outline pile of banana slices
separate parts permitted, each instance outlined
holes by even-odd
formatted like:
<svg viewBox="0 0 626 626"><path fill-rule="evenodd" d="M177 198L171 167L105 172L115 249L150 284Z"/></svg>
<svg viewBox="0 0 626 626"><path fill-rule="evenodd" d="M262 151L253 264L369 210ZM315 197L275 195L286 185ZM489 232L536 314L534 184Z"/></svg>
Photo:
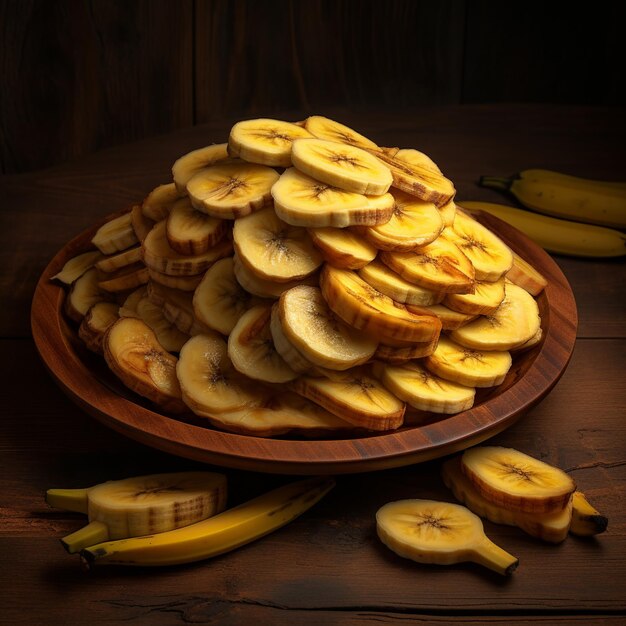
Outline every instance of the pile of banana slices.
<svg viewBox="0 0 626 626"><path fill-rule="evenodd" d="M89 349L104 355L108 366L128 387L170 413L194 412L219 429L250 435L271 436L292 432L314 436L341 431L386 431L406 424L410 415L458 413L473 406L476 388L502 384L512 363L512 353L537 345L543 335L536 297L546 285L545 279L490 231L454 204L455 187L428 156L414 149L383 148L348 127L319 115L297 123L266 119L244 120L233 125L227 143L211 145L181 156L173 165L173 182L156 187L139 205L104 224L91 240L95 248L70 260L55 278L71 286L66 302L66 314L80 325L79 334Z"/></svg>

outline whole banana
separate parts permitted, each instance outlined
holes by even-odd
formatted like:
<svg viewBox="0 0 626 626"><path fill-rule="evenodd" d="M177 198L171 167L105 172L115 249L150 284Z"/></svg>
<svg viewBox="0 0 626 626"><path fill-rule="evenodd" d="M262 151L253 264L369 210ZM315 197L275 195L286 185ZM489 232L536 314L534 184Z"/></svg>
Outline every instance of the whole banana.
<svg viewBox="0 0 626 626"><path fill-rule="evenodd" d="M528 170L513 178L504 178L485 176L480 177L480 186L509 191L525 206L541 213L580 222L620 228L626 228L626 189L616 184L581 179L543 170Z"/></svg>
<svg viewBox="0 0 626 626"><path fill-rule="evenodd" d="M466 201L460 201L459 206L470 211L479 210L492 214L515 227L549 252L582 257L617 257L626 255L626 235L613 229L549 217L504 205L486 202Z"/></svg>
<svg viewBox="0 0 626 626"><path fill-rule="evenodd" d="M209 558L242 546L283 526L305 512L323 497L336 484L331 477L316 477L285 485L217 515L183 528L141 537L104 542L82 550L81 555L84 565L88 568L96 563L150 566L182 564Z"/></svg>

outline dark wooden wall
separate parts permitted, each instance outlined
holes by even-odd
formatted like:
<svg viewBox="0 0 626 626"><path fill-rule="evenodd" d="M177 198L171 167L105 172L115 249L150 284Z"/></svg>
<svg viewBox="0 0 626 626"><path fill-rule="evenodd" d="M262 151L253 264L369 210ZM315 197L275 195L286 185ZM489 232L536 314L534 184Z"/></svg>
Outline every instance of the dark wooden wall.
<svg viewBox="0 0 626 626"><path fill-rule="evenodd" d="M344 109L406 109L422 105L505 101L621 105L626 102L621 32L626 18L625 3L600 0L590 5L560 2L502 2L487 0L0 0L0 172L9 173L38 169L108 146L223 117L340 111Z"/></svg>

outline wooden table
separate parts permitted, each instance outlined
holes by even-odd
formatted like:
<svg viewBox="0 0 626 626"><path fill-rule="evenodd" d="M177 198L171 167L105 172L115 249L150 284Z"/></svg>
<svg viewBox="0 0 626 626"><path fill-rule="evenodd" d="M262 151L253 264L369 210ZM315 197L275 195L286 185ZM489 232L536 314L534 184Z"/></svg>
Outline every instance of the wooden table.
<svg viewBox="0 0 626 626"><path fill-rule="evenodd" d="M81 412L61 393L41 364L29 332L29 307L35 282L50 258L66 241L104 215L142 197L155 185L169 180L171 162L185 151L226 138L232 119L104 151L65 166L0 180L2 226L0 236L2 426L0 444L0 622L33 624L142 623L280 624L444 623L456 618L463 623L624 624L626 620L626 420L626 364L625 265L622 260L600 261L555 257L574 289L579 311L578 341L570 367L550 395L518 423L493 439L494 444L515 447L564 468L610 521L607 533L594 539L569 538L559 546L544 544L516 529L485 522L486 534L520 559L519 569L508 580L472 564L443 567L420 565L397 557L376 540L374 517L377 508L390 500L412 497L451 499L439 476L440 461L398 469L338 477L336 488L321 503L290 525L256 543L206 562L162 569L103 568L86 575L57 539L83 525L83 517L49 509L42 499L46 488L85 486L131 475L196 468L199 464L164 454L121 437ZM459 199L503 200L498 194L475 186L480 174L508 174L527 167L545 167L594 178L622 179L626 140L623 110L534 106L472 106L418 110L410 114L333 114L385 145L416 146L433 157L457 185ZM285 477L226 470L234 499L239 502L285 481ZM291 120L302 114L285 113Z"/></svg>

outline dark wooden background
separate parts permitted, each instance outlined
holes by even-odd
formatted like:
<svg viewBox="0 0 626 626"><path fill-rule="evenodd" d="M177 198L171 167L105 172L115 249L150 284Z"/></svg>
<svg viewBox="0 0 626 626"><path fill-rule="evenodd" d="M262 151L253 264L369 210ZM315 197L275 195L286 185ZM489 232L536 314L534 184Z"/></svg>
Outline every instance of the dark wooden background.
<svg viewBox="0 0 626 626"><path fill-rule="evenodd" d="M539 102L581 104L624 105L626 101L621 33L626 17L625 3L596 1L591 5L560 2L499 2L490 0L166 0L0 0L0 173L17 173L46 167L113 145L218 119L291 113L393 110L405 110L425 105L494 102Z"/></svg>

